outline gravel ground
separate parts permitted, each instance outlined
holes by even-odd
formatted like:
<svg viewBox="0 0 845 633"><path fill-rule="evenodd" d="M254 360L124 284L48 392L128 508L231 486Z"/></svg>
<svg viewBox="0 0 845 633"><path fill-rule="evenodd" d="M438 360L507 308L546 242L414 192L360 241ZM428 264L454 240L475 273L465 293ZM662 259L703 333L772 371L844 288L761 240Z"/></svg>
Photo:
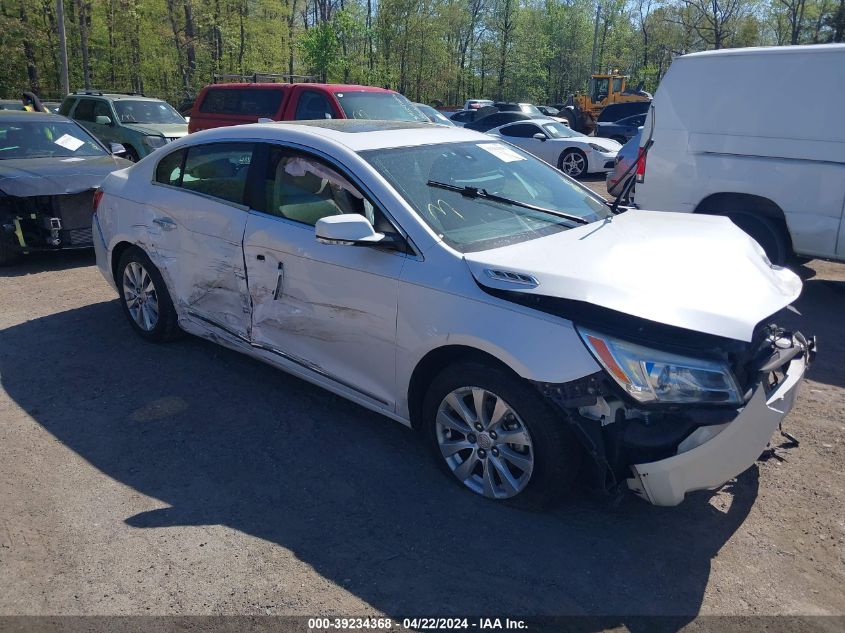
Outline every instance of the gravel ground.
<svg viewBox="0 0 845 633"><path fill-rule="evenodd" d="M678 508L654 508L627 494L617 504L579 491L567 505L543 514L501 508L449 485L407 429L280 372L207 342L189 337L165 346L148 345L134 335L88 253L32 257L25 264L0 272L0 614L387 614L392 616L546 614L604 615L633 629L632 615L761 614L845 614L845 362L845 266L813 261L800 270L807 283L798 304L800 329L819 335L820 353L785 427L801 444L758 464L718 491L694 493Z"/></svg>

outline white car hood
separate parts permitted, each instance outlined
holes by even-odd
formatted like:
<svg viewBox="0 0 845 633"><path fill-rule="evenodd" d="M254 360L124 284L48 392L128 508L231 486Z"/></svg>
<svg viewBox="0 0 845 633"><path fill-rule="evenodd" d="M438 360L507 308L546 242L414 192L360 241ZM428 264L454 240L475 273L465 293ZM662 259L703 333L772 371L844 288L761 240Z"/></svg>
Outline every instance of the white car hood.
<svg viewBox="0 0 845 633"><path fill-rule="evenodd" d="M492 288L582 301L660 323L738 340L750 341L755 327L762 320L788 305L798 297L802 288L801 280L789 270L771 266L758 245L727 218L702 215L631 210L612 218L545 237L509 246L463 255L477 283ZM509 272L532 276L539 284L509 281L493 277L489 271Z"/></svg>

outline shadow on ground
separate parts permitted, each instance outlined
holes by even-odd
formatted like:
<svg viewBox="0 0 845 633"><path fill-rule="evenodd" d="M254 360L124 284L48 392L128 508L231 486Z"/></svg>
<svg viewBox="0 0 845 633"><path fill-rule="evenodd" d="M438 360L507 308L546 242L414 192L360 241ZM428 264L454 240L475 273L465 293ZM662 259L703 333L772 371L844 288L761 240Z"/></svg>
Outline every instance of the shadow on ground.
<svg viewBox="0 0 845 633"><path fill-rule="evenodd" d="M758 493L757 468L752 468L721 494L729 509L721 511L709 503L711 493L693 493L680 508L654 508L628 495L617 505L579 493L561 509L545 513L517 511L473 497L445 479L408 429L253 360L191 337L161 347L141 342L126 325L116 302L106 302L41 318L5 330L0 337L0 373L4 390L52 435L108 476L171 506L133 516L114 515L134 528L152 530L172 526L221 524L285 547L324 577L390 615L607 615L637 631L650 628L617 614L679 615L678 627L699 611L714 556L744 521Z"/></svg>
<svg viewBox="0 0 845 633"><path fill-rule="evenodd" d="M47 252L35 252L22 256L11 265L0 267L0 277L14 277L50 271L57 271L86 266L90 266L95 263L95 254L93 249L74 250Z"/></svg>
<svg viewBox="0 0 845 633"><path fill-rule="evenodd" d="M800 314L785 312L780 324L800 331L806 335L816 335L818 342L818 352L816 360L806 376L811 380L835 386L845 388L845 365L842 361L845 356L845 330L843 326L845 311L845 281L812 278L809 274L802 274L804 286L801 295L794 305Z"/></svg>

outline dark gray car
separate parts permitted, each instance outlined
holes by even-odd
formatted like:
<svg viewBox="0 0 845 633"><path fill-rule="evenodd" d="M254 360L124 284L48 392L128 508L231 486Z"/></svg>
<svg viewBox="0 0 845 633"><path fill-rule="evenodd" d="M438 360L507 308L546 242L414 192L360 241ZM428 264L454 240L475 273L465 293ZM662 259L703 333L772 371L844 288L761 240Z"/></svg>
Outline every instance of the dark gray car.
<svg viewBox="0 0 845 633"><path fill-rule="evenodd" d="M639 128L645 124L646 113L634 115L614 122L597 122L594 136L613 139L624 145L629 139L636 135Z"/></svg>
<svg viewBox="0 0 845 633"><path fill-rule="evenodd" d="M108 149L79 125L62 116L51 114L0 111L0 265L12 263L20 254L33 251L92 247L93 192L108 174L133 164L116 156L124 151L120 144Z"/></svg>

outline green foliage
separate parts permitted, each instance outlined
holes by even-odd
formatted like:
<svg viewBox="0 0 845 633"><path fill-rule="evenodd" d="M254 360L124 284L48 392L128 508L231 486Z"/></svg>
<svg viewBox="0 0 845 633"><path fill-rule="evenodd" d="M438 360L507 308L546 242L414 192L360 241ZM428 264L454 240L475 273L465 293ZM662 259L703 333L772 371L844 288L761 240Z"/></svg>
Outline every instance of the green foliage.
<svg viewBox="0 0 845 633"><path fill-rule="evenodd" d="M591 72L594 32L597 32L594 71L616 69L631 75L631 84L644 83L646 89L654 90L674 56L714 46L705 21L713 4L699 0L603 0L596 31L596 0L243 0L64 0L71 89L83 87L81 27L87 28L91 83L93 87L115 90L141 90L176 102L212 81L213 74L261 72L311 74L328 81L369 84L395 88L415 100L457 105L470 97L498 97L542 103L561 103L571 94L585 88ZM24 89L34 89L45 97L60 98L59 55L55 0L0 0L0 97L15 97ZM800 44L841 40L845 16L841 0L724 0L718 4L735 8L719 25L724 29L724 46L788 44L795 26ZM792 24L788 8L797 3L804 8L799 25ZM87 8L89 19L80 26L80 9Z"/></svg>
<svg viewBox="0 0 845 633"><path fill-rule="evenodd" d="M302 33L299 42L299 47L303 54L305 64L310 72L320 77L321 81L326 81L330 70L338 65L340 49L338 38L335 31L335 25L330 22L323 22Z"/></svg>

